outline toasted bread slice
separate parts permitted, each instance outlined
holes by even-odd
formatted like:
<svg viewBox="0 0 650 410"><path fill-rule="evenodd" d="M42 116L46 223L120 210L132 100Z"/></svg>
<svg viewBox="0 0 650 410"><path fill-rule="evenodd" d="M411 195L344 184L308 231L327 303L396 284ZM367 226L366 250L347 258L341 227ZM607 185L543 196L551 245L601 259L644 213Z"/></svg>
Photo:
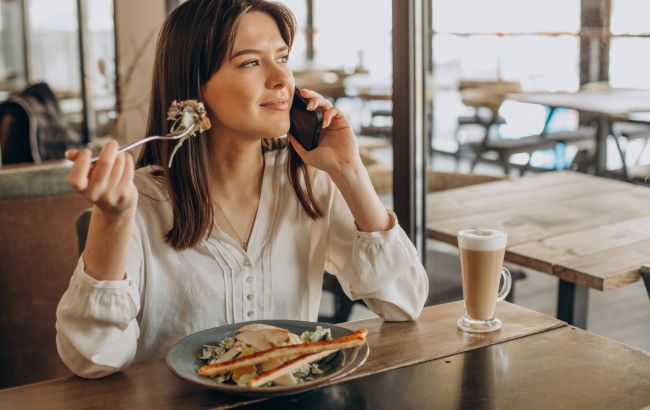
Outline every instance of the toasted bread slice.
<svg viewBox="0 0 650 410"><path fill-rule="evenodd" d="M359 329L348 335L330 340L310 343L296 344L272 348L265 351L258 352L246 357L240 357L232 360L219 363L209 364L201 366L198 370L199 376L212 376L225 373L239 367L254 365L275 358L280 358L297 355L302 356L308 354L321 352L327 350L339 350L354 347L365 343L365 337L367 333L367 329Z"/></svg>
<svg viewBox="0 0 650 410"><path fill-rule="evenodd" d="M327 350L316 353L313 353L301 356L274 369L270 370L248 380L245 384L249 387L258 387L274 380L288 374L291 374L305 365L323 358L336 351L337 350Z"/></svg>

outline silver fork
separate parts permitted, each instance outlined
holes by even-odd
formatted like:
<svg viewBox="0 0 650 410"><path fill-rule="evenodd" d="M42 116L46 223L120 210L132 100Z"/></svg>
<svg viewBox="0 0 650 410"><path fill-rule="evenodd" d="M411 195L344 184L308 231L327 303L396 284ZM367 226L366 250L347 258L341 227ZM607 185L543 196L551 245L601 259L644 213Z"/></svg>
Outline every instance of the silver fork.
<svg viewBox="0 0 650 410"><path fill-rule="evenodd" d="M167 135L163 136L149 136L126 145L118 149L118 153L124 152L129 150L135 147L146 143L151 141L158 140L177 140L182 138L190 134L194 127L190 127L179 133L171 133ZM96 157L91 159L91 163L96 162L100 157Z"/></svg>

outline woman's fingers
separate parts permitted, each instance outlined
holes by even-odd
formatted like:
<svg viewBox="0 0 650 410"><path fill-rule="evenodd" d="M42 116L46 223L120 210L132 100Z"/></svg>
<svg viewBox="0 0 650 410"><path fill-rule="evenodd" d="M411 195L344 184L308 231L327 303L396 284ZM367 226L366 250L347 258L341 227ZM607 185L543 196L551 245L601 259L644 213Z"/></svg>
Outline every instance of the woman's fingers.
<svg viewBox="0 0 650 410"><path fill-rule="evenodd" d="M322 128L326 128L330 125L332 121L340 112L337 108L329 108L323 115L323 123Z"/></svg>
<svg viewBox="0 0 650 410"><path fill-rule="evenodd" d="M72 166L68 176L68 181L77 191L82 192L88 187L88 175L90 168L91 151L87 149L83 149L76 152L74 156L74 163Z"/></svg>
<svg viewBox="0 0 650 410"><path fill-rule="evenodd" d="M123 175L125 166L125 162L124 153L119 153L116 157L106 185L105 194L109 196L109 201L112 201L116 195L113 195L117 187L120 182Z"/></svg>
<svg viewBox="0 0 650 410"><path fill-rule="evenodd" d="M88 187L84 193L89 200L93 202L96 202L106 189L108 185L108 180L114 165L115 159L117 156L118 144L114 141L109 141L104 147L96 163L89 181Z"/></svg>
<svg viewBox="0 0 650 410"><path fill-rule="evenodd" d="M91 165L91 150L71 150L65 153L67 158L74 161L68 178L71 185L86 197L90 201L104 211L113 212L121 212L133 208L137 202L137 191L133 183L134 173L134 160L130 155L118 152L118 144L114 141L110 141L104 147L97 161Z"/></svg>
<svg viewBox="0 0 650 410"><path fill-rule="evenodd" d="M129 154L125 152L124 170L117 189L119 190L121 195L124 195L129 188L130 188L133 183L134 175L134 162L133 157Z"/></svg>
<svg viewBox="0 0 650 410"><path fill-rule="evenodd" d="M313 110L319 107L322 107L326 109L332 108L333 104L327 99L318 93L314 91L307 89L302 89L300 94L304 97L309 99L309 102L307 106L307 110Z"/></svg>
<svg viewBox="0 0 650 410"><path fill-rule="evenodd" d="M74 161L78 156L80 152L80 150L76 149L69 149L71 150L67 150L64 154L65 158L71 161Z"/></svg>

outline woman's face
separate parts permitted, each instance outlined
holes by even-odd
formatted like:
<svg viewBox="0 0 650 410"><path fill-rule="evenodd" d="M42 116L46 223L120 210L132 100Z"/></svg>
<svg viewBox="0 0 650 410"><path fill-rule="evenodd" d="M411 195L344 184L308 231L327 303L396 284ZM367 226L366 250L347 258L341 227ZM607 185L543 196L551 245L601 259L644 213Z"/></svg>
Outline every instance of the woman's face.
<svg viewBox="0 0 650 410"><path fill-rule="evenodd" d="M266 13L250 12L241 17L230 55L226 56L222 65L203 87L203 98L215 122L214 127L216 132L233 132L253 138L280 136L287 133L289 126L289 110L293 96L294 80L288 66L289 49L282 37L274 19Z"/></svg>

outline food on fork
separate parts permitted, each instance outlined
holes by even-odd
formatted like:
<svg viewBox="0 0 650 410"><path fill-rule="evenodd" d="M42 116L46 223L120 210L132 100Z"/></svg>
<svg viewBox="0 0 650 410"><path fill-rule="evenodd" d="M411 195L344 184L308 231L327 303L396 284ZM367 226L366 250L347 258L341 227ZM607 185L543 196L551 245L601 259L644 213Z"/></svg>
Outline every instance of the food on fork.
<svg viewBox="0 0 650 410"><path fill-rule="evenodd" d="M200 376L211 377L217 382L252 387L297 384L312 380L314 376L324 373L319 366L323 361L327 362L338 350L351 348L365 343L366 329L361 329L345 336L333 339L330 330L317 326L314 331L304 333L299 337L285 329L259 324L248 324L237 330L235 337L225 338L215 346L206 345L200 358L208 362L196 371Z"/></svg>
<svg viewBox="0 0 650 410"><path fill-rule="evenodd" d="M168 165L171 168L172 161L176 153L186 140L197 134L206 131L211 128L211 124L207 116L207 112L203 103L193 99L180 101L173 100L168 112L167 121L173 121L170 130L173 133L179 133L191 128L193 130L178 141L171 154Z"/></svg>

